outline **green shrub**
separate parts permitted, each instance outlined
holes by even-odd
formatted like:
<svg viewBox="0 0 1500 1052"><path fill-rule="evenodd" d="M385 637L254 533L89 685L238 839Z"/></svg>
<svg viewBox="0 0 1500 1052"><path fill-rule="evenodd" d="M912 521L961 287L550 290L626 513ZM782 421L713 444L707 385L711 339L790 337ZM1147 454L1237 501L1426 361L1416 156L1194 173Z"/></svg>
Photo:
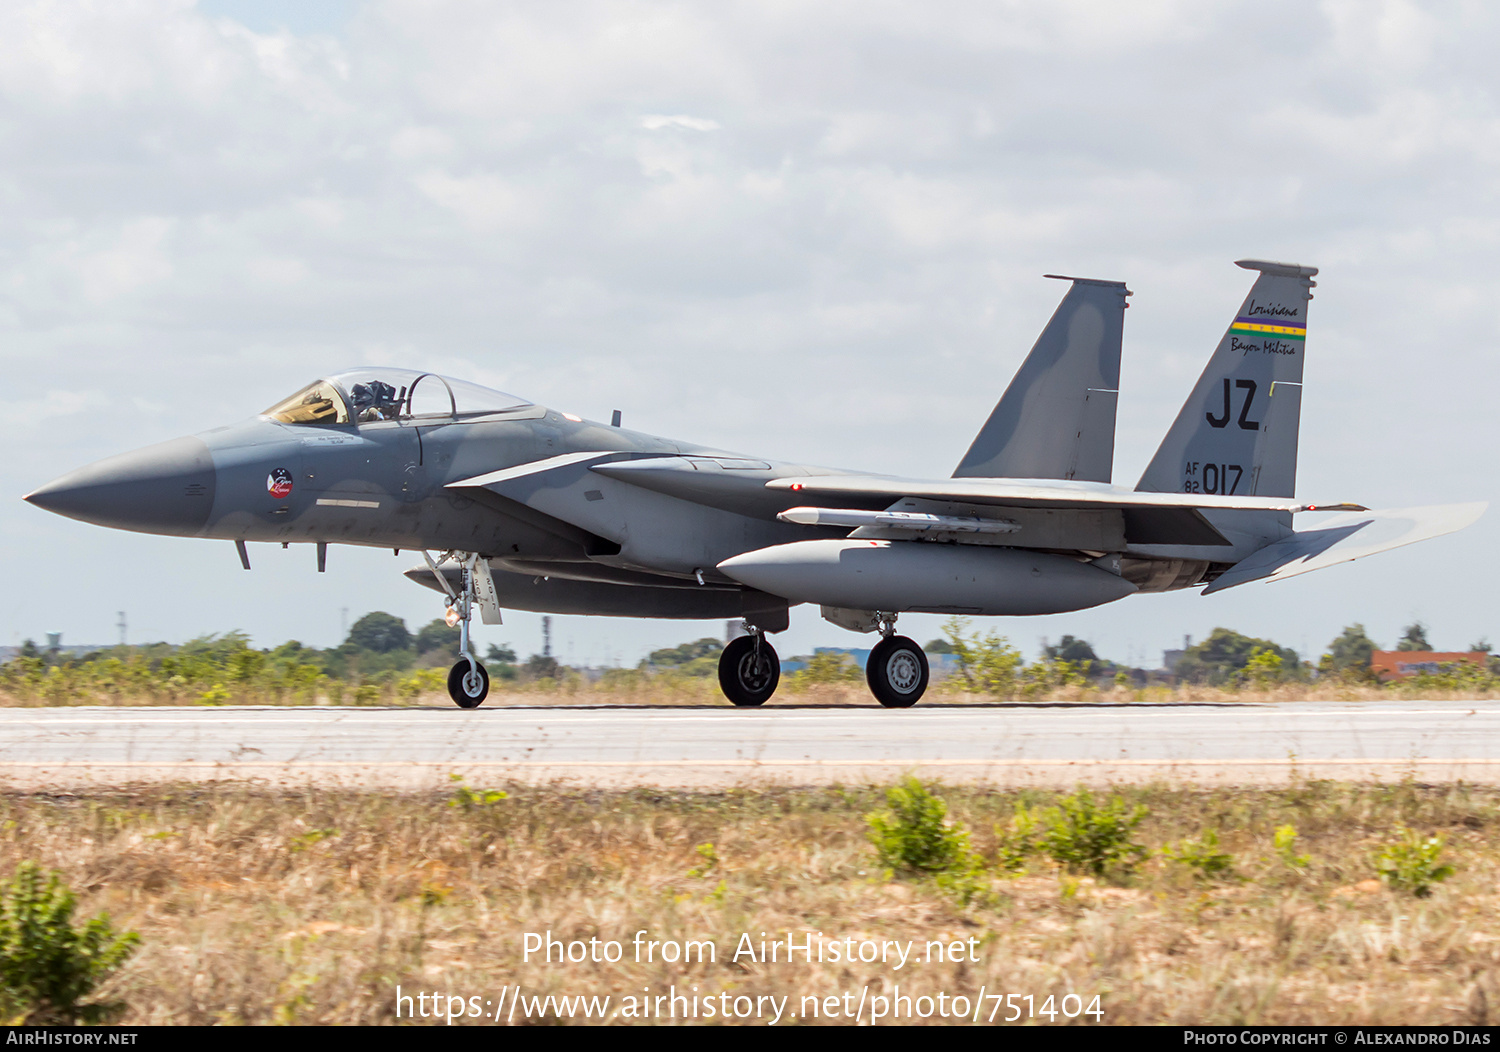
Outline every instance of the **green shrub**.
<svg viewBox="0 0 1500 1052"><path fill-rule="evenodd" d="M372 683L366 683L354 688L352 703L357 706L376 705L381 703L383 690L380 685Z"/></svg>
<svg viewBox="0 0 1500 1052"><path fill-rule="evenodd" d="M1037 851L1037 840L1041 822L1038 813L1022 804L1018 804L1009 824L1005 826L994 826L996 840L995 867L1003 873L1018 873L1023 872L1027 858Z"/></svg>
<svg viewBox="0 0 1500 1052"><path fill-rule="evenodd" d="M1149 812L1145 805L1129 808L1122 798L1116 797L1103 805L1097 804L1088 790L1080 789L1073 794L1060 800L1058 806L1047 808L1042 817L1044 827L1039 848L1070 871L1086 872L1100 878L1109 869L1129 871L1147 854L1147 848L1131 839L1136 827Z"/></svg>
<svg viewBox="0 0 1500 1052"><path fill-rule="evenodd" d="M944 623L943 632L966 689L1008 698L1016 696L1021 687L1021 671L1025 663L1021 652L1009 644L1008 640L992 631L982 638L976 633L968 635L968 618L954 617Z"/></svg>
<svg viewBox="0 0 1500 1052"><path fill-rule="evenodd" d="M397 680L397 695L405 701L413 701L423 694L440 693L446 689L446 672L441 669L418 669Z"/></svg>
<svg viewBox="0 0 1500 1052"><path fill-rule="evenodd" d="M871 841L882 865L898 874L930 874L952 868L969 849L969 832L948 822L946 803L930 792L914 777L908 777L899 784L888 789L886 795L889 808L866 815Z"/></svg>
<svg viewBox="0 0 1500 1052"><path fill-rule="evenodd" d="M851 684L864 682L865 674L848 654L825 650L812 654L805 668L787 676L787 686L794 690L809 686L829 684Z"/></svg>
<svg viewBox="0 0 1500 1052"><path fill-rule="evenodd" d="M463 776L458 774L450 774L450 781L457 783L448 802L449 807L470 811L484 810L493 806L508 798L508 794L502 790L486 790L473 788L467 785Z"/></svg>
<svg viewBox="0 0 1500 1052"><path fill-rule="evenodd" d="M864 817L870 828L868 835L881 865L895 873L937 873L949 868L969 849L969 832L948 822L948 805L912 776L885 790L886 810L877 810Z"/></svg>
<svg viewBox="0 0 1500 1052"><path fill-rule="evenodd" d="M1201 837L1184 839L1176 845L1163 849L1162 855L1193 870L1195 878L1202 880L1225 879L1233 876L1233 857L1227 853L1220 851L1217 833L1213 830L1207 830Z"/></svg>
<svg viewBox="0 0 1500 1052"><path fill-rule="evenodd" d="M1294 826L1289 824L1277 828L1273 835L1273 846L1280 860L1291 869L1298 870L1306 869L1311 860L1310 855L1297 853L1298 833Z"/></svg>
<svg viewBox="0 0 1500 1052"><path fill-rule="evenodd" d="M1273 684L1281 681L1285 674L1285 662L1282 655L1274 649L1259 647L1253 650L1242 672L1243 680L1257 689L1266 689Z"/></svg>
<svg viewBox="0 0 1500 1052"><path fill-rule="evenodd" d="M702 860L700 864L689 870L687 874L689 878L701 878L705 876L711 871L718 867L721 861L715 846L712 842L707 842L697 845L695 850Z"/></svg>
<svg viewBox="0 0 1500 1052"><path fill-rule="evenodd" d="M1386 845L1376 862L1377 873L1394 889L1408 892L1417 897L1429 897L1433 885L1446 879L1455 872L1454 866L1438 863L1445 845L1444 838L1435 834L1424 839L1412 829L1400 826L1397 839Z"/></svg>
<svg viewBox="0 0 1500 1052"><path fill-rule="evenodd" d="M1059 689L1071 687L1088 687L1092 685L1089 675L1093 662L1088 660L1071 661L1060 658L1045 658L1026 667L1020 675L1020 693L1028 697L1041 697Z"/></svg>
<svg viewBox="0 0 1500 1052"><path fill-rule="evenodd" d="M75 898L56 872L45 873L33 862L22 862L0 894L0 1012L11 1024L52 1025L96 1024L106 1021L125 1009L122 1003L87 1002L95 987L133 953L140 940L136 932L116 933L106 913L95 916L80 929L72 927Z"/></svg>
<svg viewBox="0 0 1500 1052"><path fill-rule="evenodd" d="M972 848L969 830L948 820L946 804L912 776L886 791L889 809L867 814L868 833L881 864L893 874L929 877L946 893L964 906L983 891L986 882L983 859Z"/></svg>

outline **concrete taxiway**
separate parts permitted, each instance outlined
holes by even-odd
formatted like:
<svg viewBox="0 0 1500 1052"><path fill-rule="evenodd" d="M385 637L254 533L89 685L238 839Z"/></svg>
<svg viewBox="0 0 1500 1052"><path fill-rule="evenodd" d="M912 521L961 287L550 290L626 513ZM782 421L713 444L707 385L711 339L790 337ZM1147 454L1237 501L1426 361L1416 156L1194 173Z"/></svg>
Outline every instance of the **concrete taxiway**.
<svg viewBox="0 0 1500 1052"><path fill-rule="evenodd" d="M245 780L281 785L311 784L419 789L446 784L454 773L480 783L563 781L582 785L708 788L732 785L887 781L909 772L946 781L1011 785L1067 785L1161 780L1205 784L1280 784L1296 778L1500 782L1500 701L1472 701L1245 704L921 706L910 710L775 705L760 709L652 707L348 708L0 708L0 785L16 788L76 788L147 781Z"/></svg>

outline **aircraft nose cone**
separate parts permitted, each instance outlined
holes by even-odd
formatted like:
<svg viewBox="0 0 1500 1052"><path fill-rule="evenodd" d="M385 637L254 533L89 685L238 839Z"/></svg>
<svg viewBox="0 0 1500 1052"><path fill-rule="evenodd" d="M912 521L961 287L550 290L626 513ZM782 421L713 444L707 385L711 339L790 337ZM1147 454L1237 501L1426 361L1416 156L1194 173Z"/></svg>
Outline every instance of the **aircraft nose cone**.
<svg viewBox="0 0 1500 1052"><path fill-rule="evenodd" d="M169 535L197 535L206 524L214 501L216 478L214 463L206 443L188 436L101 460L71 472L25 496L25 500L39 507L67 517L112 528Z"/></svg>

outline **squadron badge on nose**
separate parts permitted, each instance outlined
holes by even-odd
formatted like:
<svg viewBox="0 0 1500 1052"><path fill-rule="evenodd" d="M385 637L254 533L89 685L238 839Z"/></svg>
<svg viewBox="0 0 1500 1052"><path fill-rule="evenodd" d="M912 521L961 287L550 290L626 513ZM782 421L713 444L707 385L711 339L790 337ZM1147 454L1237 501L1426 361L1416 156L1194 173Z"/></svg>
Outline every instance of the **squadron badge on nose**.
<svg viewBox="0 0 1500 1052"><path fill-rule="evenodd" d="M293 478L289 470L282 468L277 468L268 475L267 482L268 492L277 499L284 499L290 494L293 488Z"/></svg>

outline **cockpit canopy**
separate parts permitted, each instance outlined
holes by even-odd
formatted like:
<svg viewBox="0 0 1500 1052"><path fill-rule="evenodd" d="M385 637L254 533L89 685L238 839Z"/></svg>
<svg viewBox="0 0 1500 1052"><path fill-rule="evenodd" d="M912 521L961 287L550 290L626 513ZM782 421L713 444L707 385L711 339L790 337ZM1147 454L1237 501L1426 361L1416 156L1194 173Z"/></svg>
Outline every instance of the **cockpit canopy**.
<svg viewBox="0 0 1500 1052"><path fill-rule="evenodd" d="M324 425L415 418L466 420L525 407L532 404L513 396L458 379L392 367L354 370L316 381L266 410L263 414L283 423Z"/></svg>

